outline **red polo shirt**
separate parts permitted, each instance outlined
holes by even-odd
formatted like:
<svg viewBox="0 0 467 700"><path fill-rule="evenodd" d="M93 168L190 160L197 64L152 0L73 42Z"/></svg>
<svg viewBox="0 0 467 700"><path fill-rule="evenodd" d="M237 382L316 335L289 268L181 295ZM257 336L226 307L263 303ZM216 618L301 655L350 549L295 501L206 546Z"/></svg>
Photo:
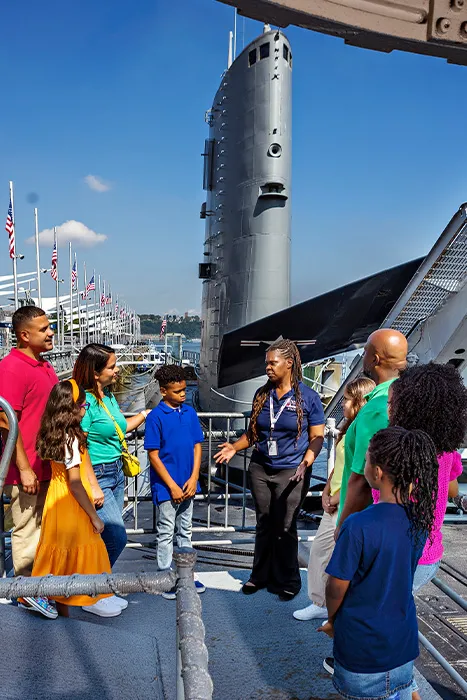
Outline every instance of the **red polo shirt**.
<svg viewBox="0 0 467 700"><path fill-rule="evenodd" d="M48 461L41 460L36 453L36 440L41 420L51 389L58 382L58 378L52 366L46 361L33 359L17 349L12 349L8 356L0 361L0 395L7 400L15 411L20 412L19 427L22 437L25 450L31 466L40 481L48 481L51 477L50 465ZM18 470L13 461L9 469L5 484L21 484Z"/></svg>

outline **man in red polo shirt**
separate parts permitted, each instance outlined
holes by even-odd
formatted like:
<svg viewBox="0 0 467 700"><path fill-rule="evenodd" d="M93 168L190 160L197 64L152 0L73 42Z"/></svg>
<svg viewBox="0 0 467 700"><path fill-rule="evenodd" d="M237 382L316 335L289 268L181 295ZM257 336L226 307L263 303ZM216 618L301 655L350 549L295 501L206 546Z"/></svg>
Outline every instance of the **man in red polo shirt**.
<svg viewBox="0 0 467 700"><path fill-rule="evenodd" d="M53 348L53 331L44 310L34 306L20 307L13 315L12 322L18 345L0 363L0 395L8 401L17 414L19 431L17 444L5 483L4 492L11 500L11 514L13 521L12 550L15 575L30 576L40 534L41 518L51 474L49 462L41 460L36 453L36 439L42 417L51 389L59 381L52 366L41 358L41 354ZM48 617L57 616L47 612L48 606L47 601L28 598L26 602L32 607Z"/></svg>

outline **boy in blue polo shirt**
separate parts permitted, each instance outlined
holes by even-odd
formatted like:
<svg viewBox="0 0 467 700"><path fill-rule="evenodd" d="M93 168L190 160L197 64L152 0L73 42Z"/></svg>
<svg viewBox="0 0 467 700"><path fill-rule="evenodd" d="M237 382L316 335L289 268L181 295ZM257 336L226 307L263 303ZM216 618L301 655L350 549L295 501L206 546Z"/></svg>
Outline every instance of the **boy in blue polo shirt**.
<svg viewBox="0 0 467 700"><path fill-rule="evenodd" d="M179 547L191 547L193 500L195 493L200 491L198 481L202 452L203 433L196 413L192 407L185 405L186 393L186 383L183 369L175 365L165 365L155 374L160 386L163 401L147 416L145 434L145 445L152 468L150 474L152 497L157 509L156 525L157 529L157 564L160 571L170 569L172 562L174 533ZM204 592L205 588L201 581L194 580L198 593ZM175 599L175 589L163 594L166 599Z"/></svg>

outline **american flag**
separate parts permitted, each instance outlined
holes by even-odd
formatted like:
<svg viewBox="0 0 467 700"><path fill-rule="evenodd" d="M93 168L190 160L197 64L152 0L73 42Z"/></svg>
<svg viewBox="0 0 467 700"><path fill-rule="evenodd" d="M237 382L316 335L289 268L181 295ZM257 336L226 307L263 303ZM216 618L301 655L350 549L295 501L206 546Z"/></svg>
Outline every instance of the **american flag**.
<svg viewBox="0 0 467 700"><path fill-rule="evenodd" d="M81 294L82 299L86 299L88 296L89 292L95 290L95 279L93 274L85 289Z"/></svg>
<svg viewBox="0 0 467 700"><path fill-rule="evenodd" d="M54 242L53 253L52 251L51 268L51 277L56 281L58 277L57 266L57 262L58 258L57 251L56 242Z"/></svg>
<svg viewBox="0 0 467 700"><path fill-rule="evenodd" d="M164 336L166 331L167 324L167 320L164 318L161 325L160 334L160 338L161 340Z"/></svg>
<svg viewBox="0 0 467 700"><path fill-rule="evenodd" d="M15 255L15 238L13 216L11 196L9 206L6 222L5 229L7 231L9 238L9 256L13 259Z"/></svg>
<svg viewBox="0 0 467 700"><path fill-rule="evenodd" d="M107 301L106 302L107 298L104 291L101 296L100 303L100 304L102 307L106 305Z"/></svg>
<svg viewBox="0 0 467 700"><path fill-rule="evenodd" d="M71 277L72 289L76 289L77 287L77 266L76 255L75 257L71 273Z"/></svg>
<svg viewBox="0 0 467 700"><path fill-rule="evenodd" d="M115 305L115 312L117 315L119 307L118 302L118 300Z"/></svg>
<svg viewBox="0 0 467 700"><path fill-rule="evenodd" d="M124 308L122 308L120 312L120 318L124 318L126 314L126 313Z"/></svg>

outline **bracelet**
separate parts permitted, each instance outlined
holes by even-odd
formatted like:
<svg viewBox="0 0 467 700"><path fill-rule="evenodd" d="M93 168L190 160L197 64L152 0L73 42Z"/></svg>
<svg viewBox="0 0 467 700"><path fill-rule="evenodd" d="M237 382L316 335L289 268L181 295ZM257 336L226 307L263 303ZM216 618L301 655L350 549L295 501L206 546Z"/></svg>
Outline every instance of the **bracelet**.
<svg viewBox="0 0 467 700"><path fill-rule="evenodd" d="M150 411L144 410L139 412L143 417L145 421L147 417L147 416Z"/></svg>

